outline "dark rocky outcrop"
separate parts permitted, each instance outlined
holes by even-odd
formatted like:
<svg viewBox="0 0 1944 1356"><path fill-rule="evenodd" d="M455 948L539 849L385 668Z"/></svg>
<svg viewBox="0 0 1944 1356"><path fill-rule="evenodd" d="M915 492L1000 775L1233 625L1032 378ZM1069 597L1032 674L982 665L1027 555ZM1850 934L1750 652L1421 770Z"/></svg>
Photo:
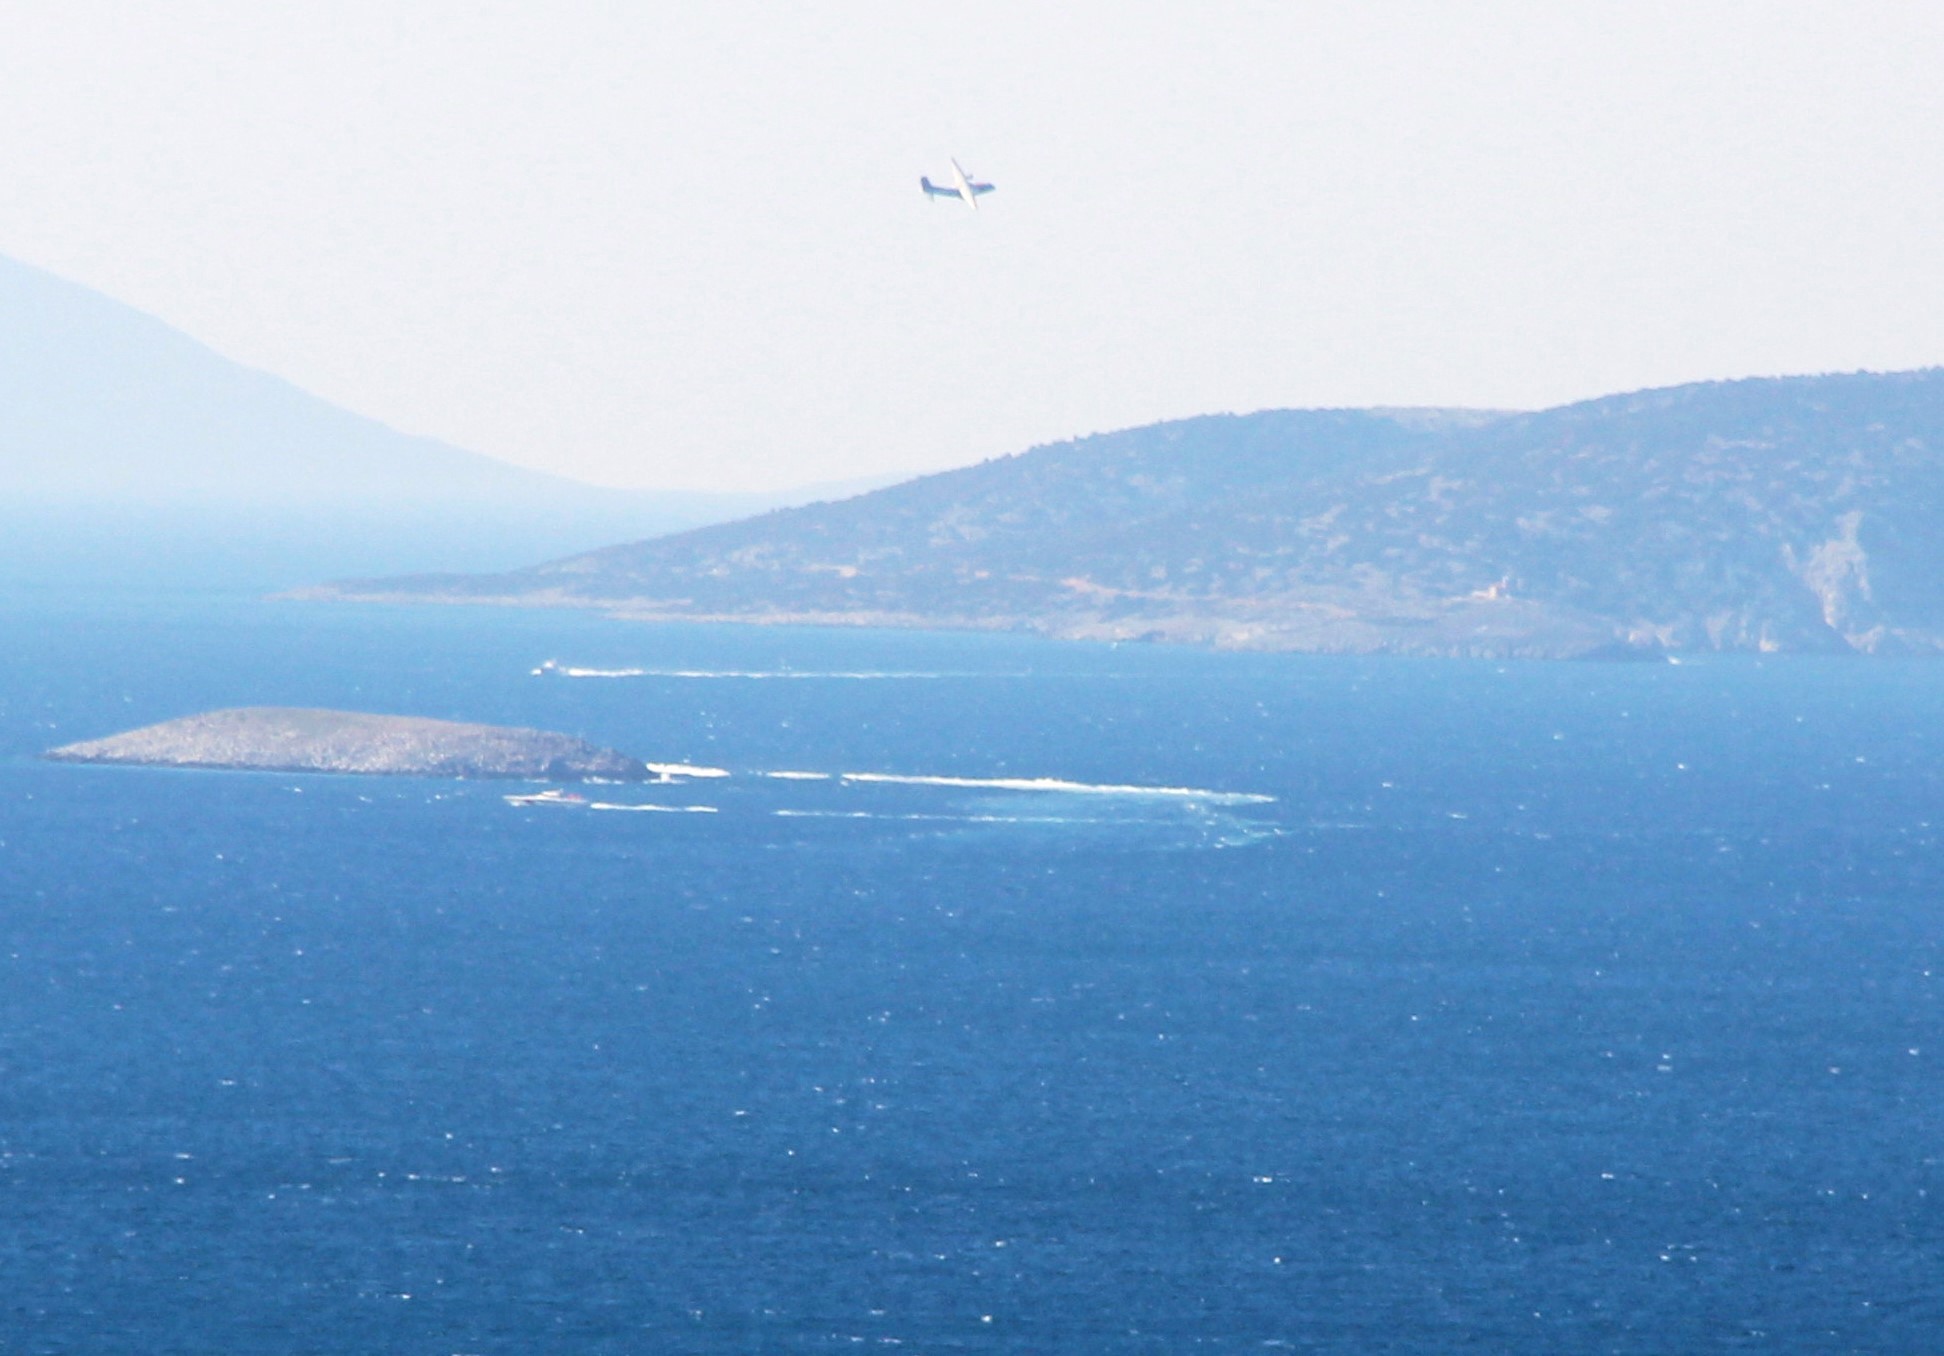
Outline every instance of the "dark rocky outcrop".
<svg viewBox="0 0 1944 1356"><path fill-rule="evenodd" d="M642 762L571 736L539 730L331 710L261 707L220 710L164 722L106 738L65 745L44 755L58 761L269 771L420 775L460 778L579 780L644 780L650 775Z"/></svg>

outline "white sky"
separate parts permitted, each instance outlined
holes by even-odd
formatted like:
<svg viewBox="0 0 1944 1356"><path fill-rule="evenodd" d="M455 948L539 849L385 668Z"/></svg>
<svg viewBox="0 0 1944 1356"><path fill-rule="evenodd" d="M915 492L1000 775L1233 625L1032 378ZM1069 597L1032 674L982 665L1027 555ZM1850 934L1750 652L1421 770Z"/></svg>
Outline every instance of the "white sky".
<svg viewBox="0 0 1944 1356"><path fill-rule="evenodd" d="M0 250L150 310L232 356L410 431L589 480L649 487L755 488L958 464L1048 440L1192 413L1290 405L1435 404L1526 406L1697 378L1944 363L1944 3L1764 0L1446 0L1442 3L1082 0L966 3L439 3L0 0ZM977 214L917 192L953 155L1000 186Z"/></svg>

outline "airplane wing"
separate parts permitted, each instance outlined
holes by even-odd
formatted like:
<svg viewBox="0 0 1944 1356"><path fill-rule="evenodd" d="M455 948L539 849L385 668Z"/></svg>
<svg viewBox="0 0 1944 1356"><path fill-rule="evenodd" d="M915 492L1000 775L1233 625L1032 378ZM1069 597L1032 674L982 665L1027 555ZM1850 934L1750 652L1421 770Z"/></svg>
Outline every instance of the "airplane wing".
<svg viewBox="0 0 1944 1356"><path fill-rule="evenodd" d="M995 185L971 180L953 159L954 181L948 185L935 184L926 176L921 176L921 190L929 196L956 198L975 208L977 197L995 190Z"/></svg>

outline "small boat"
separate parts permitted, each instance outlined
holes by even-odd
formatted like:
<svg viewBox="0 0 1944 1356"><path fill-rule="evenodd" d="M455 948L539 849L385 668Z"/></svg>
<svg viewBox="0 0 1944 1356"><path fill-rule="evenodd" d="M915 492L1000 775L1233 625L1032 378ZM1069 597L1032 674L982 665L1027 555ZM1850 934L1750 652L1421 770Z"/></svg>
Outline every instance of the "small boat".
<svg viewBox="0 0 1944 1356"><path fill-rule="evenodd" d="M585 806L588 800L580 794L558 788L553 788L542 792L525 794L507 794L503 798L509 805L552 805Z"/></svg>

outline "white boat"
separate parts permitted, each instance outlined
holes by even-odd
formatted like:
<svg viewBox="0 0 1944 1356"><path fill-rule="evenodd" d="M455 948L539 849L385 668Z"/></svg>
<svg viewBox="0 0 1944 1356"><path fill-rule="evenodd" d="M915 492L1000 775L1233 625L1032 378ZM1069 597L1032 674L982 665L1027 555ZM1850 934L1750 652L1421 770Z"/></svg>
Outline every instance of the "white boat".
<svg viewBox="0 0 1944 1356"><path fill-rule="evenodd" d="M543 792L522 794L507 794L503 798L509 805L551 805L586 806L587 798L577 793L558 788L552 788Z"/></svg>

